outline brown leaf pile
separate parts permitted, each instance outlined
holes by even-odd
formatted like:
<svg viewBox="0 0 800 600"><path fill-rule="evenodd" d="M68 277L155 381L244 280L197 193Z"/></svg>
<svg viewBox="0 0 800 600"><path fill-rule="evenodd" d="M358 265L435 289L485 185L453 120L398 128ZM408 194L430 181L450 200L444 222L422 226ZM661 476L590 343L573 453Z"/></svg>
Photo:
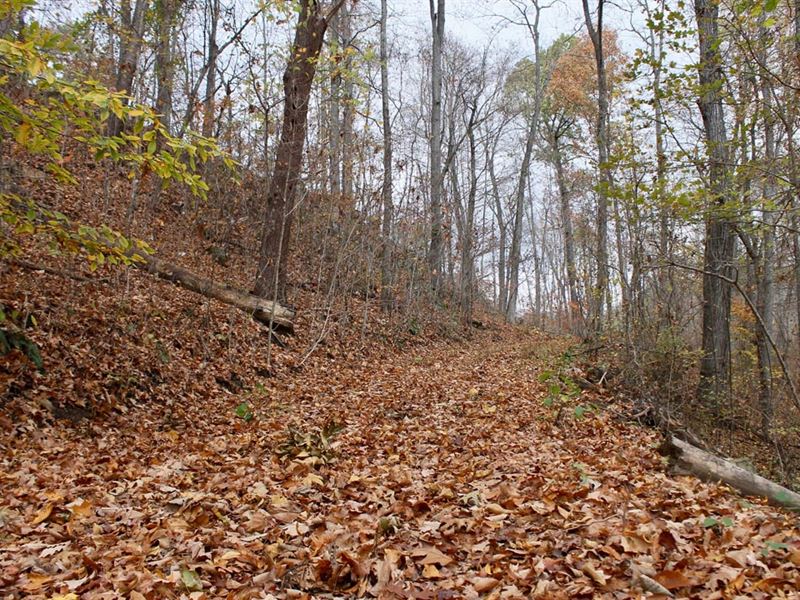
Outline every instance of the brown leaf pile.
<svg viewBox="0 0 800 600"><path fill-rule="evenodd" d="M599 407L577 417L569 406L560 414L542 404L546 392L536 379L546 359L530 359L530 335L485 333L469 343L432 344L378 360L358 357L312 361L304 371L268 380L258 394L221 395L177 394L181 411L144 405L80 427L11 428L0 436L0 597L7 598L414 598L791 598L800 590L800 537L796 518L690 478L669 476L655 451L655 435L618 420ZM306 452L279 455L276 450L287 443L287 427L311 433L334 421L345 428L329 442L335 459L323 461ZM245 421L234 409L246 400L254 417ZM543 357L555 343L535 340Z"/></svg>

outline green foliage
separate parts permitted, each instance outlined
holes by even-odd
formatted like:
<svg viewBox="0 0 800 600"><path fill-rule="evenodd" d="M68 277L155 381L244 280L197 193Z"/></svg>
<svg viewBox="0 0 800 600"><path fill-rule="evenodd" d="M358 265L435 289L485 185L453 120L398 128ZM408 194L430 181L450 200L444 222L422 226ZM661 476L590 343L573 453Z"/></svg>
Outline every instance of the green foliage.
<svg viewBox="0 0 800 600"><path fill-rule="evenodd" d="M726 517L718 518L709 516L704 519L703 524L703 528L712 528L731 527L735 524L731 517Z"/></svg>
<svg viewBox="0 0 800 600"><path fill-rule="evenodd" d="M109 161L126 168L130 178L156 176L167 186L171 181L184 185L196 196L205 197L208 188L202 177L198 167L212 159L219 159L231 169L234 165L232 159L220 150L213 140L191 134L186 138L176 138L169 133L151 108L133 102L125 93L111 91L93 79L70 79L60 57L74 50L68 39L56 32L47 30L34 21L26 25L12 37L0 38L0 135L14 142L20 150L46 160L45 170L61 183L77 183L68 167L69 157L63 154L63 148L77 144L98 161ZM132 244L119 234L106 227L96 229L70 223L66 217L15 196L3 195L0 199L0 219L10 226L11 233L4 231L0 246L0 256L19 251L19 243L11 236L32 235L47 235L63 250L74 253L84 251L93 268L106 263L124 263ZM11 0L0 4L0 18L14 19L21 10L35 6L35 0ZM108 122L112 115L127 125L122 133L114 136L108 135ZM24 88L25 94L15 93Z"/></svg>
<svg viewBox="0 0 800 600"><path fill-rule="evenodd" d="M236 416L247 422L251 421L255 416L248 403L242 402L235 408L235 412Z"/></svg>
<svg viewBox="0 0 800 600"><path fill-rule="evenodd" d="M126 265L143 260L135 254L152 253L152 249L145 242L138 240L128 240L125 236L106 226L95 227L74 223L60 212L43 208L32 201L12 194L0 194L0 221L6 225L0 238L0 256L17 255L21 253L19 238L25 235L39 235L49 240L51 253L81 254L86 258L92 271L105 264L115 265L120 264Z"/></svg>
<svg viewBox="0 0 800 600"><path fill-rule="evenodd" d="M24 334L24 329L35 324L35 319L30 315L24 318L15 310L7 314L4 307L0 304L0 355L5 355L16 349L23 353L36 367L40 372L44 372L43 360L38 346Z"/></svg>
<svg viewBox="0 0 800 600"><path fill-rule="evenodd" d="M761 554L766 557L773 551L785 551L790 549L789 545L785 543L776 542L772 541L765 541L765 547L761 549Z"/></svg>
<svg viewBox="0 0 800 600"><path fill-rule="evenodd" d="M562 56L577 44L577 37L570 35L560 35L551 45L541 51L539 75L538 82L536 75L536 64L532 59L524 58L516 63L506 79L503 90L505 107L508 112L522 112L526 114L532 113L534 106L534 99L537 93L541 94L545 89L557 62ZM545 113L548 106L548 97L544 95L542 109Z"/></svg>
<svg viewBox="0 0 800 600"><path fill-rule="evenodd" d="M588 407L583 405L579 405L574 408L574 416L578 419L582 419L586 414L586 413L591 411L591 407Z"/></svg>
<svg viewBox="0 0 800 600"><path fill-rule="evenodd" d="M420 334L422 330L422 328L416 318L412 317L408 324L408 332L412 335L416 336Z"/></svg>
<svg viewBox="0 0 800 600"><path fill-rule="evenodd" d="M547 384L547 394L543 402L546 407L552 407L558 404L577 398L580 394L580 389L570 377L563 372L553 371L543 371L539 377L539 382ZM574 414L579 418L583 417L587 409L583 407L577 407ZM581 408L580 412L577 408Z"/></svg>

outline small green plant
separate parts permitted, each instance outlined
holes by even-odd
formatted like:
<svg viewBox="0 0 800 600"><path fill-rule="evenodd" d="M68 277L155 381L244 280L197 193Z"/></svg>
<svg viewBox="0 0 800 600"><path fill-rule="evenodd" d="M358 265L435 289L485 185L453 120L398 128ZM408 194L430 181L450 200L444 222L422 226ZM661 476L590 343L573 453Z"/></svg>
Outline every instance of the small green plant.
<svg viewBox="0 0 800 600"><path fill-rule="evenodd" d="M5 355L14 350L18 350L35 365L38 371L44 372L43 360L38 346L24 334L24 330L37 324L35 319L31 314L23 318L18 311L13 310L7 314L4 306L0 303L0 355Z"/></svg>
<svg viewBox="0 0 800 600"><path fill-rule="evenodd" d="M770 541L765 541L765 547L760 550L761 554L766 557L773 551L784 551L789 549L789 545L785 543L776 542Z"/></svg>
<svg viewBox="0 0 800 600"><path fill-rule="evenodd" d="M418 336L421 332L421 326L415 318L411 318L408 325L408 331L411 335Z"/></svg>
<svg viewBox="0 0 800 600"><path fill-rule="evenodd" d="M552 407L559 403L577 398L580 394L580 389L571 378L560 370L544 370L538 377L539 382L547 385L547 394L543 402L545 406ZM581 415L576 416L583 416L584 409Z"/></svg>
<svg viewBox="0 0 800 600"><path fill-rule="evenodd" d="M247 422L251 421L255 416L251 408L248 403L242 402L235 408L235 412L236 416Z"/></svg>
<svg viewBox="0 0 800 600"><path fill-rule="evenodd" d="M574 414L575 418L580 420L584 417L586 413L591 411L591 407L581 405L577 405L574 410Z"/></svg>
<svg viewBox="0 0 800 600"><path fill-rule="evenodd" d="M323 427L311 432L303 432L291 426L288 429L286 437L276 450L276 454L282 458L307 460L313 464L328 464L336 460L336 453L332 446L332 441L345 427L333 421L328 421Z"/></svg>
<svg viewBox="0 0 800 600"><path fill-rule="evenodd" d="M709 528L714 529L718 531L725 527L732 527L734 524L733 518L729 517L716 518L716 517L709 516L704 519L702 524L704 528Z"/></svg>

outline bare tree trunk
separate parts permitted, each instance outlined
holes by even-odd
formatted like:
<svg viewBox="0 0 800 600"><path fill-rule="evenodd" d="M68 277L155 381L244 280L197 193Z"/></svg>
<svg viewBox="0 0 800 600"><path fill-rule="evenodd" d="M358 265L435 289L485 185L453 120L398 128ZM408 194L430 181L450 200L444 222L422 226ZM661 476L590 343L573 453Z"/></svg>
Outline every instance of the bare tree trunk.
<svg viewBox="0 0 800 600"><path fill-rule="evenodd" d="M394 303L394 293L392 287L392 228L394 215L393 192L393 176L392 137L390 107L388 66L387 19L388 15L387 0L381 0L380 43L382 127L383 131L383 165L382 200L383 205L382 228L381 285L381 295L382 305L385 310L391 308Z"/></svg>
<svg viewBox="0 0 800 600"><path fill-rule="evenodd" d="M341 176L342 172L341 147L341 121L342 69L339 65L340 58L337 54L334 64L330 84L330 96L328 117L329 125L329 183L331 193L335 196L341 195ZM342 53L342 36L339 30L342 16L341 12L331 20L330 39L332 50L338 53Z"/></svg>
<svg viewBox="0 0 800 600"><path fill-rule="evenodd" d="M666 196L667 176L667 161L664 138L663 111L661 96L662 59L665 40L665 27L661 27L658 32L658 42L650 29L650 57L654 64L653 81L653 99L654 105L656 156L656 196L658 205L659 227L659 257L669 265L673 260L672 245L672 210L668 205ZM662 329L671 327L673 319L672 312L672 299L674 283L674 267L668 266L657 271L658 294L660 301L658 308L659 319Z"/></svg>
<svg viewBox="0 0 800 600"><path fill-rule="evenodd" d="M757 310L761 315L764 327L756 327L756 342L758 355L760 391L759 399L762 421L762 434L767 440L772 439L771 429L774 410L773 395L772 360L768 339L773 320L774 288L775 232L774 202L777 195L777 184L774 172L776 165L776 147L773 108L772 87L767 74L762 71L760 75L760 84L763 107L764 131L764 160L766 176L763 188L762 213L763 223L757 301ZM767 31L762 25L759 29L762 37L760 55L761 64L766 64L766 52L763 48L766 41Z"/></svg>
<svg viewBox="0 0 800 600"><path fill-rule="evenodd" d="M530 118L523 157L518 179L515 197L515 209L508 269L508 297L505 309L506 320L510 322L514 319L516 315L519 281L524 211L524 201L533 149L538 129L541 108L543 87L542 80L539 26L542 9L535 0L533 3L534 15L533 23L528 19L527 15L523 10L523 16L532 39L534 54L534 79L535 85L533 103L533 112Z"/></svg>
<svg viewBox="0 0 800 600"><path fill-rule="evenodd" d="M494 157L495 153L493 148L492 154L488 157L488 168L490 176L492 188L492 195L494 202L494 209L498 230L498 259L497 263L498 289L497 306L499 310L504 312L507 304L507 297L508 289L506 281L506 255L507 241L506 222L504 216L504 212L494 165Z"/></svg>
<svg viewBox="0 0 800 600"><path fill-rule="evenodd" d="M603 16L605 0L597 0L597 23L595 27L587 0L582 0L583 10L588 33L593 45L597 79L598 116L596 126L596 139L598 154L599 181L597 211L597 247L596 254L597 276L593 295L592 332L595 336L602 332L604 304L608 293L608 251L607 247L608 227L608 195L613 184L611 169L609 162L609 93L603 44Z"/></svg>
<svg viewBox="0 0 800 600"><path fill-rule="evenodd" d="M189 290L238 308L252 315L254 319L262 323L292 331L294 312L289 309L278 304L235 288L206 279L176 265L168 263L151 255L143 254L136 254L137 262L131 263L135 266L154 274L160 278L177 284Z"/></svg>
<svg viewBox="0 0 800 600"><path fill-rule="evenodd" d="M352 58L350 52L346 53L343 67L348 74L343 80L342 85L341 158L341 178L342 192L352 203L354 194L353 166L354 162L354 118L355 114L354 105L354 85L353 76L349 72L352 68ZM340 27L340 43L345 51L352 45L352 18L346 2L337 16Z"/></svg>
<svg viewBox="0 0 800 600"><path fill-rule="evenodd" d="M509 254L508 275L508 296L505 311L506 321L512 322L516 315L519 281L524 214L525 193L537 128L538 114L530 119L526 140L515 196L515 207L511 245ZM537 59L537 71L539 64Z"/></svg>
<svg viewBox="0 0 800 600"><path fill-rule="evenodd" d="M272 292L273 296L281 300L285 298L286 268L293 215L293 201L302 166L307 123L309 100L315 72L329 18L342 6L342 0L330 7L327 16L318 0L301 0L299 17L291 52L283 78L284 88L284 111L281 135L276 154L276 159L266 196L266 211L261 240L259 263L254 289L256 294L263 297Z"/></svg>
<svg viewBox="0 0 800 600"><path fill-rule="evenodd" d="M119 43L119 63L114 86L115 91L123 91L131 96L133 82L136 72L143 41L145 18L148 6L148 0L137 0L132 10L130 0L124 0L121 4L121 31ZM122 131L125 123L112 113L108 121L108 135L117 137Z"/></svg>
<svg viewBox="0 0 800 600"><path fill-rule="evenodd" d="M155 102L155 110L167 132L172 132L172 119L173 105L172 101L174 66L173 62L173 42L172 35L177 13L178 5L178 0L156 0L156 35L155 68L157 90ZM163 185L159 177L152 188L151 203L153 207L158 204ZM160 149L163 144L163 140L160 135L156 141Z"/></svg>
<svg viewBox="0 0 800 600"><path fill-rule="evenodd" d="M557 186L559 191L559 203L564 249L564 258L566 270L569 299L569 318L571 331L581 336L585 335L583 328L583 311L578 290L573 226L572 221L572 212L561 148L561 125L557 124L551 136L551 148L556 171Z"/></svg>
<svg viewBox="0 0 800 600"><path fill-rule="evenodd" d="M702 354L700 368L699 396L717 409L722 398L727 396L730 390L730 368L731 352L730 331L731 285L725 278L732 279L734 275L732 267L735 240L731 223L724 213L730 193L730 175L728 165L728 147L721 90L723 86L718 17L720 8L715 0L695 0L695 11L698 28L700 56L699 75L700 94L698 100L703 122L708 155L707 177L711 199L706 219L706 236L704 257Z"/></svg>
<svg viewBox="0 0 800 600"><path fill-rule="evenodd" d="M442 292L444 257L444 239L442 205L443 182L442 155L442 48L444 40L445 10L445 0L433 0L429 0L429 6L432 29L431 106L430 124L431 128L430 149L430 184L431 225L430 246L428 259L431 278L431 286L434 296L440 296Z"/></svg>
<svg viewBox="0 0 800 600"><path fill-rule="evenodd" d="M528 202L528 216L531 240L531 250L533 266L533 275L534 283L533 296L531 299L530 281L529 284L529 301L534 314L533 319L533 323L543 328L544 326L544 315L542 309L542 275L541 260L542 244L540 244L533 204ZM531 183L529 178L528 183L528 196L532 198L533 194Z"/></svg>
<svg viewBox="0 0 800 600"><path fill-rule="evenodd" d="M767 498L770 504L795 509L800 509L800 495L788 489L743 468L730 461L721 458L704 451L680 439L670 436L659 449L661 453L670 457L670 462L677 468L690 472L706 482L722 482L747 496L761 496Z"/></svg>
<svg viewBox="0 0 800 600"><path fill-rule="evenodd" d="M215 119L215 102L217 67L217 61L219 53L219 48L217 44L217 33L220 10L220 0L207 0L209 25L207 70L206 73L206 82L203 118L202 127L202 134L207 137L212 137Z"/></svg>
<svg viewBox="0 0 800 600"><path fill-rule="evenodd" d="M172 116L173 106L172 102L174 65L172 32L176 20L178 5L177 0L156 0L156 38L155 67L157 90L155 105L155 110L160 116L161 122L168 132L172 132Z"/></svg>
<svg viewBox="0 0 800 600"><path fill-rule="evenodd" d="M469 154L469 160L470 180L464 218L464 224L462 233L461 256L461 299L462 319L465 324L470 324L472 320L475 280L474 237L474 227L478 180L477 165L477 146L475 134L475 126L477 107L473 104L467 126Z"/></svg>

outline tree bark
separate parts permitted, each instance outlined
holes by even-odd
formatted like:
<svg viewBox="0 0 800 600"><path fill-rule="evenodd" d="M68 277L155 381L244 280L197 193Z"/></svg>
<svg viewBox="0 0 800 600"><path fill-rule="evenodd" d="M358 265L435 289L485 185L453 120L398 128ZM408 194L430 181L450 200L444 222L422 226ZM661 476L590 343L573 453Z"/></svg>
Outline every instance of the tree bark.
<svg viewBox="0 0 800 600"><path fill-rule="evenodd" d="M702 117L708 156L707 178L711 200L706 219L706 236L704 256L703 295L702 354L700 365L699 396L717 410L721 399L729 395L731 350L730 333L731 286L726 280L734 276L732 265L735 242L732 225L725 214L726 204L730 194L729 153L721 91L724 84L719 46L719 6L715 0L695 0L695 11L698 28L700 59L698 71L699 94L698 103Z"/></svg>
<svg viewBox="0 0 800 600"><path fill-rule="evenodd" d="M172 132L172 116L173 106L172 101L174 65L173 60L173 46L172 33L177 14L177 0L156 0L156 38L155 67L157 90L155 102L155 110L160 116L161 122L168 132Z"/></svg>
<svg viewBox="0 0 800 600"><path fill-rule="evenodd" d="M757 309L761 315L764 327L756 327L756 342L758 357L760 391L759 400L762 419L762 434L765 439L772 439L771 430L774 409L773 396L772 358L768 338L772 328L774 299L775 223L774 204L778 191L774 170L776 166L776 146L773 109L772 86L767 74L763 71L759 74L764 127L764 164L766 176L763 187L762 211L763 224L757 297ZM763 14L759 31L762 38L759 52L761 64L766 64L766 43L767 29L763 27Z"/></svg>
<svg viewBox="0 0 800 600"><path fill-rule="evenodd" d="M578 287L574 236L569 188L567 182L561 144L563 135L572 122L561 119L551 127L550 138L551 153L556 172L556 178L559 195L559 208L562 230L564 253L564 258L567 280L567 286L569 297L569 312L570 330L580 336L586 335L583 329L583 312Z"/></svg>
<svg viewBox="0 0 800 600"><path fill-rule="evenodd" d="M534 86L533 111L529 118L527 136L515 194L515 209L508 267L508 296L505 311L506 321L511 322L516 315L521 257L525 193L527 186L532 155L538 129L542 100L543 84L542 80L539 25L542 9L537 2L533 2L534 18L532 24L528 19L527 15L523 13L526 25L532 38L534 54Z"/></svg>
<svg viewBox="0 0 800 600"><path fill-rule="evenodd" d="M474 246L475 210L476 206L478 178L477 167L477 144L475 134L476 115L477 107L473 104L467 126L467 130L469 154L469 185L465 210L461 244L461 271L460 290L462 317L463 323L469 325L472 321L473 306L475 283L475 271Z"/></svg>
<svg viewBox="0 0 800 600"><path fill-rule="evenodd" d="M494 211L496 219L498 231L498 258L497 262L498 284L498 289L497 304L498 310L504 312L507 304L507 298L508 288L506 282L506 254L507 240L506 223L502 201L499 190L499 185L495 171L494 160L497 139L495 141L494 148L488 159L488 169L490 177L492 189L492 195L494 202Z"/></svg>
<svg viewBox="0 0 800 600"><path fill-rule="evenodd" d="M511 244L509 253L508 276L508 293L507 304L505 308L505 317L507 322L512 322L516 315L519 281L523 227L525 193L537 127L538 115L533 115L530 120L515 195L515 208Z"/></svg>
<svg viewBox="0 0 800 600"><path fill-rule="evenodd" d="M434 297L439 297L442 293L444 258L444 237L442 207L443 181L444 176L442 165L442 50L444 39L445 11L445 0L437 0L434 6L434 0L429 0L429 7L432 30L431 102L431 111L430 124L431 128L430 147L430 192L431 214L430 246L428 260L431 279L431 287Z"/></svg>
<svg viewBox="0 0 800 600"><path fill-rule="evenodd" d="M770 504L796 509L800 509L800 495L778 484L745 469L729 461L711 454L671 435L661 446L660 453L670 457L673 466L691 473L704 481L713 482L721 482L748 496L758 496L766 498Z"/></svg>
<svg viewBox="0 0 800 600"><path fill-rule="evenodd" d="M191 291L222 302L240 309L252 315L255 320L265 324L271 324L276 327L292 331L294 312L287 308L244 291L203 278L181 267L166 262L151 255L132 253L131 257L137 260L132 265L154 274L160 278L177 284Z"/></svg>
<svg viewBox="0 0 800 600"><path fill-rule="evenodd" d="M266 197L266 213L262 231L259 264L253 293L264 298L269 294L280 300L285 299L286 269L293 216L294 193L300 178L307 125L308 107L316 66L329 20L343 4L342 0L333 5L326 15L318 0L301 0L299 17L290 56L283 76L284 90L284 109L282 131L276 154L276 158Z"/></svg>
<svg viewBox="0 0 800 600"><path fill-rule="evenodd" d="M202 133L204 137L212 137L215 120L215 102L217 67L217 61L219 54L219 48L217 44L217 33L220 10L220 0L208 0L207 6L208 6L209 31L208 38L208 53L206 77L205 98L203 105L203 112Z"/></svg>
<svg viewBox="0 0 800 600"><path fill-rule="evenodd" d="M381 0L380 43L382 128L383 136L383 177L381 194L383 207L382 224L381 286L381 299L384 310L390 309L394 303L392 285L392 247L391 242L394 213L393 196L393 156L389 90L387 24L388 11L387 0Z"/></svg>
<svg viewBox="0 0 800 600"><path fill-rule="evenodd" d="M343 79L342 84L341 159L341 177L342 193L349 199L350 205L354 206L354 178L353 174L354 158L354 119L355 115L354 104L354 78L351 72L353 60L349 49L353 42L352 37L352 17L346 2L338 15L340 26L340 41L345 52L344 68L346 75Z"/></svg>
<svg viewBox="0 0 800 600"><path fill-rule="evenodd" d="M591 317L592 323L592 334L598 335L602 332L604 305L608 292L608 209L608 195L613 184L611 169L609 162L609 93L603 44L603 17L605 0L597 0L597 23L595 27L587 0L582 0L583 10L588 33L593 46L597 80L597 89L598 113L596 125L596 140L598 155L599 184L598 189L597 218L596 283L594 287L592 302L593 308Z"/></svg>
<svg viewBox="0 0 800 600"><path fill-rule="evenodd" d="M156 0L155 8L156 12L156 38L155 63L156 87L155 110L167 132L172 133L172 119L173 105L172 98L174 71L173 48L172 34L177 14L178 0ZM157 178L152 188L151 201L152 206L156 206L159 201L163 186L162 180ZM163 145L163 137L159 135L156 141L160 149Z"/></svg>
<svg viewBox="0 0 800 600"><path fill-rule="evenodd" d="M336 57L333 62L333 70L330 82L330 98L328 115L329 135L329 183L331 193L337 198L342 192L341 179L342 171L341 148L342 140L341 107L342 85L342 69L339 65L340 57L342 50L342 36L339 31L340 23L343 15L339 14L331 20L331 25L329 33L329 43L332 47L331 53L336 52Z"/></svg>
<svg viewBox="0 0 800 600"><path fill-rule="evenodd" d="M132 85L136 72L143 41L145 18L148 6L148 0L136 0L135 7L131 9L130 0L124 0L121 7L122 19L119 46L119 62L114 87L115 91L123 91L128 95L132 95ZM125 126L122 120L112 113L109 118L108 125L108 136L119 136Z"/></svg>

